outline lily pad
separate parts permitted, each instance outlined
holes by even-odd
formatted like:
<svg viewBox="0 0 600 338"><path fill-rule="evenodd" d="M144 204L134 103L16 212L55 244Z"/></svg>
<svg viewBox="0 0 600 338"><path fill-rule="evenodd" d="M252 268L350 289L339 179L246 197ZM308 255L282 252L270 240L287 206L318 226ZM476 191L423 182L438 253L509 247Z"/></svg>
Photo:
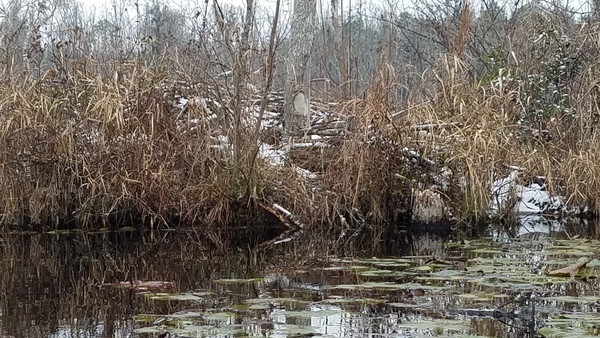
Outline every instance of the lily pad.
<svg viewBox="0 0 600 338"><path fill-rule="evenodd" d="M204 299L196 295L188 293L179 294L161 293L152 293L150 294L146 294L147 297L154 300L159 300L182 301L199 301Z"/></svg>
<svg viewBox="0 0 600 338"><path fill-rule="evenodd" d="M304 301L299 299L291 298L251 298L253 299L249 299L245 300L246 303L253 304L281 304L298 303L302 303L306 301Z"/></svg>
<svg viewBox="0 0 600 338"><path fill-rule="evenodd" d="M548 301L555 301L567 303L574 303L583 304L596 303L600 301L600 297L598 296L553 296L549 297L542 297L541 299Z"/></svg>
<svg viewBox="0 0 600 338"><path fill-rule="evenodd" d="M216 312L212 313L208 313L203 316L203 319L213 321L223 321L227 322L236 317L236 314L227 312Z"/></svg>
<svg viewBox="0 0 600 338"><path fill-rule="evenodd" d="M283 315L287 317L304 318L326 317L329 316L338 315L342 313L342 310L335 310L327 309L329 310L324 310L312 311L308 310L304 311L281 311L273 312L277 315Z"/></svg>
<svg viewBox="0 0 600 338"><path fill-rule="evenodd" d="M398 324L398 327L407 329L418 330L440 328L446 331L458 331L469 330L469 325L467 321L457 320L440 319L438 320L427 320L411 322L407 322Z"/></svg>
<svg viewBox="0 0 600 338"><path fill-rule="evenodd" d="M370 277L385 276L389 276L394 275L394 271L388 270L366 270L368 271L363 271L359 273L362 276Z"/></svg>
<svg viewBox="0 0 600 338"><path fill-rule="evenodd" d="M388 306L399 308L413 308L418 309L429 308L433 307L433 303L429 302L427 303L420 303L422 304L416 303L387 303Z"/></svg>
<svg viewBox="0 0 600 338"><path fill-rule="evenodd" d="M317 333L316 328L312 327L308 327L296 325L284 324L286 325L278 325L276 329L272 330L271 331L269 336L282 336L286 337L295 336L300 336L304 335L308 336Z"/></svg>
<svg viewBox="0 0 600 338"><path fill-rule="evenodd" d="M250 283L263 282L264 280L263 278L259 278L241 279L232 278L228 279L219 279L214 281L215 283L226 284L245 284Z"/></svg>

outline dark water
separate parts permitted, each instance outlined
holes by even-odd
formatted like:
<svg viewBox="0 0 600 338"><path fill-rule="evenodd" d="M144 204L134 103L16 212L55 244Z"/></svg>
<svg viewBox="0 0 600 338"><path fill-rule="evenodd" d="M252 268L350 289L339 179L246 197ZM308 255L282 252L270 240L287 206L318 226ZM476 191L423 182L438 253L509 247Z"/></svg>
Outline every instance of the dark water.
<svg viewBox="0 0 600 338"><path fill-rule="evenodd" d="M177 234L168 234L162 239L152 241L143 239L139 234L112 233L88 235L8 235L3 237L0 243L2 248L0 296L0 337L125 337L134 336L135 323L131 320L134 314L149 312L166 313L171 310L172 304L148 303L131 289L102 286L111 283L136 280L149 281L174 281L177 290L194 290L212 288L212 280L226 276L245 274L240 269L246 266L237 262L246 258L233 256L223 259L210 258L210 252L201 245L193 233Z"/></svg>
<svg viewBox="0 0 600 338"><path fill-rule="evenodd" d="M516 337L532 336L524 328L525 322L464 311L476 308L509 310L503 306L515 293L499 287L482 287L472 281L476 272L455 281L423 281L417 286L415 278L435 275L432 271L420 269L433 256L456 260L457 267L443 268L454 274L468 271L469 259L501 257L496 253L484 254L471 253L460 247L446 245L448 232L413 232L409 230L390 242L397 256L410 255L408 268L401 261L371 260L343 257L302 257L279 250L266 250L254 256L241 249L233 249L226 255L216 253L199 234L192 231L161 233L151 240L137 233L3 235L0 240L0 337L155 337L167 330L180 337L312 337L368 337L479 336ZM546 241L577 232L589 237L595 236L595 227L579 224L568 227L541 226L528 229L486 230L498 247L515 245L520 252L552 254ZM597 282L576 284L566 281L554 295L596 295ZM584 304L538 302L539 306L586 313L597 311L600 299ZM157 282L150 290L127 287L138 282ZM485 299L464 296L484 292L497 294ZM168 295L184 295L194 299L170 299ZM379 267L365 273L358 265ZM517 240L532 235L538 236L535 240ZM546 308L544 316L553 316Z"/></svg>

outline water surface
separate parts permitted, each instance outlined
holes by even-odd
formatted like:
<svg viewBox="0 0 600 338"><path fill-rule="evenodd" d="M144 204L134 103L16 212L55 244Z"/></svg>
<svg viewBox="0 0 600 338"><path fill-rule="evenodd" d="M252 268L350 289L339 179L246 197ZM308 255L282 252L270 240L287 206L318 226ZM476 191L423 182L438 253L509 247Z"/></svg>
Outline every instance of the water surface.
<svg viewBox="0 0 600 338"><path fill-rule="evenodd" d="M249 255L247 250L234 248L227 255L217 254L197 232L165 232L150 239L134 232L83 234L5 234L0 240L1 254L0 337L156 337L166 332L180 337L444 337L532 337L540 333L550 336L574 337L597 336L600 325L597 260L593 260L600 251L600 242L594 239L594 227L576 224L566 227L536 225L529 230L521 228L502 231L490 226L482 238L452 242L446 233L413 233L409 231L389 244L393 251L376 257L367 253L353 257L319 255L300 257L291 250L295 245L265 250L256 255ZM591 263L573 278L548 276L548 271L570 265L582 256L590 256Z"/></svg>

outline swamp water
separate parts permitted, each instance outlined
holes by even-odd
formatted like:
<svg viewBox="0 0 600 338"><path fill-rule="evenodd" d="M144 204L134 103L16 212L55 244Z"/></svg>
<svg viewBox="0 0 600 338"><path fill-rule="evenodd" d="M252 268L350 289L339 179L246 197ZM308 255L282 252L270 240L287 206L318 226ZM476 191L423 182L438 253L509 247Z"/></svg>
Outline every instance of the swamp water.
<svg viewBox="0 0 600 338"><path fill-rule="evenodd" d="M512 234L489 230L482 238L452 242L427 233L407 235L395 243L401 245L397 253L376 257L326 257L305 259L303 266L294 266L293 260L270 249L263 253L272 260L257 269L242 251L216 258L204 247L196 232L165 232L150 242L134 232L84 234L18 234L0 236L0 337L426 337L583 337L600 335L600 292L599 288L600 262L600 244L593 228L580 226L550 230L548 224L529 224L530 228L512 230ZM547 276L547 271L569 266L585 255L590 261L576 276Z"/></svg>

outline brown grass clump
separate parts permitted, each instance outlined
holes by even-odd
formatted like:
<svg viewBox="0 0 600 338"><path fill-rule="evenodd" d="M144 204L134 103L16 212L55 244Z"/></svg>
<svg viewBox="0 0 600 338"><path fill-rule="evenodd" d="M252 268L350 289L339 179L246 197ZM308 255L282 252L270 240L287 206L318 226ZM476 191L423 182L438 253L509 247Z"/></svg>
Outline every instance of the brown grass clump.
<svg viewBox="0 0 600 338"><path fill-rule="evenodd" d="M433 84L435 96L431 101L410 107L401 119L403 123L415 126L432 126L428 128L416 128L419 132L410 134L408 146L418 149L431 158L451 168L455 179L453 190L447 192L449 201L462 219L481 219L486 217L492 182L505 176L516 167L523 168L519 174L521 184L526 184L542 176L550 193L564 195L569 205L596 209L600 177L597 169L599 144L597 128L589 123L589 115L579 105L589 104L590 96L586 94L572 100L578 104L573 108L574 114L563 114L555 113L530 119L522 115L530 98L523 87L510 83L501 84L478 81L470 76L467 68L456 58L449 57L435 74ZM595 82L590 80L587 92L594 91Z"/></svg>
<svg viewBox="0 0 600 338"><path fill-rule="evenodd" d="M398 75L390 65L382 63L364 99L357 99L346 102L340 112L348 116L348 134L339 147L339 151L323 174L323 185L328 192L328 205L333 214L329 218L329 224L338 224L343 234L348 228L372 234L371 239L377 242L390 225L405 220L410 203L411 180L419 175L418 171L424 169L413 165L402 155L405 143L400 130L407 128L391 122L390 116L396 104L393 100L393 91Z"/></svg>
<svg viewBox="0 0 600 338"><path fill-rule="evenodd" d="M75 73L65 80L25 78L0 84L0 126L0 169L1 224L47 228L71 226L90 227L125 224L141 225L214 223L227 224L235 213L232 207L249 191L259 195L267 184L265 163L257 160L258 169L248 178L249 169L244 163L233 161L231 145L219 140L231 133L226 127L227 109L212 101L191 103L183 110L174 106L175 98L171 92L182 91L202 97L208 95L195 89L181 88L162 72L133 62L121 65L114 75L104 77L93 71ZM257 144L250 133L239 133L249 138L240 143ZM248 157L253 156L254 147L239 149ZM278 177L268 177L269 184L285 180Z"/></svg>
<svg viewBox="0 0 600 338"><path fill-rule="evenodd" d="M37 230L61 228L92 228L131 225L150 228L179 225L231 225L241 216L265 213L255 201L281 204L308 225L339 220L346 213L362 218L368 213L364 206L371 196L380 198L372 205L381 204L384 197L375 193L379 188L374 183L371 195L363 194L365 182L360 169L328 186L322 186L324 176L308 179L297 173L296 165L273 166L259 156L257 147L264 138L263 132L256 135L251 113L239 119L246 122L231 128L235 112L229 106L231 98L204 84L194 86L175 80L174 72L144 66L134 60L115 65L115 73L105 72L106 65L88 62L86 69L58 78L56 73L50 72L40 79L29 77L2 82L0 86L0 126L0 171L0 223L3 228L27 228ZM369 121L366 116L357 122L356 130L361 130L360 137L341 145L346 153L361 148L360 142L370 142L365 127ZM183 110L175 105L178 94L204 99L192 100ZM366 152L362 163L368 172L369 160L374 155ZM333 167L348 169L342 156ZM216 234L207 234L216 245L221 241ZM381 219L384 215L377 211L374 217ZM237 107L244 114L251 109ZM220 101L213 99L224 95Z"/></svg>

